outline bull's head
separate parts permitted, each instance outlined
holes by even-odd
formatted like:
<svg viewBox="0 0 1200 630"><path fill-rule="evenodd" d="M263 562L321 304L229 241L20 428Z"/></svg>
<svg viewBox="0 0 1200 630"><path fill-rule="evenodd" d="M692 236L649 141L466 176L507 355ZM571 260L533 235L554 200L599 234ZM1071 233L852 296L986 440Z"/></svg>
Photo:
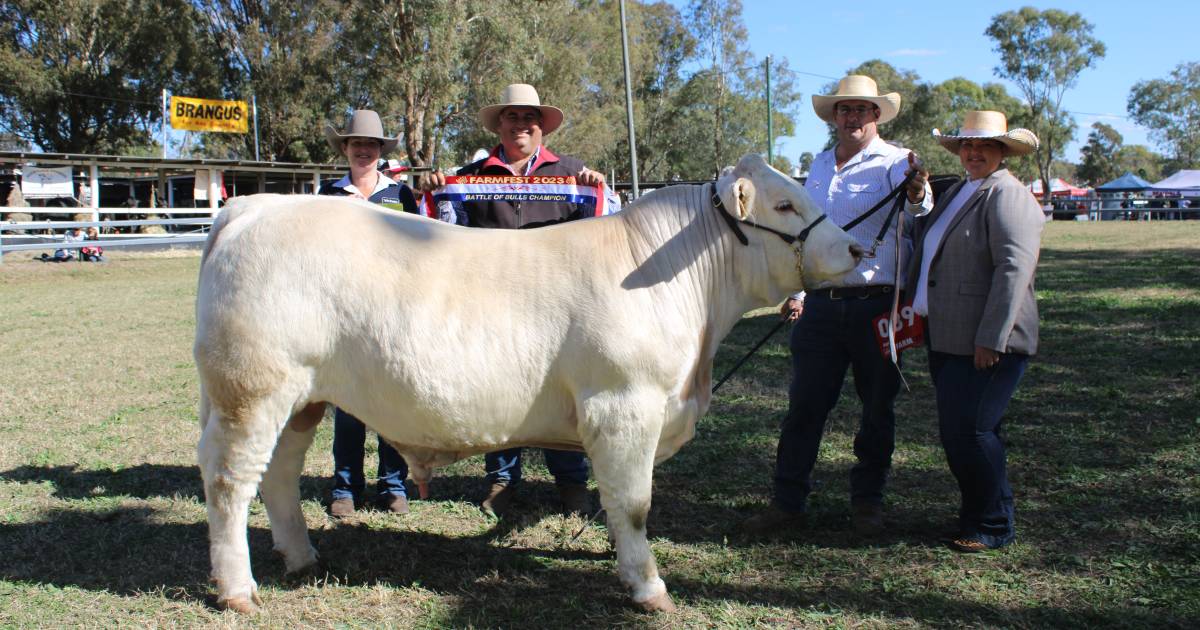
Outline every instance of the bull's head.
<svg viewBox="0 0 1200 630"><path fill-rule="evenodd" d="M725 170L717 182L717 194L727 212L746 235L751 245L764 248L770 280L769 301L778 302L788 293L836 279L850 271L858 264L863 252L862 247L838 227L825 219L824 213L816 206L801 185L769 165L758 154L748 154L742 158L734 168Z"/></svg>

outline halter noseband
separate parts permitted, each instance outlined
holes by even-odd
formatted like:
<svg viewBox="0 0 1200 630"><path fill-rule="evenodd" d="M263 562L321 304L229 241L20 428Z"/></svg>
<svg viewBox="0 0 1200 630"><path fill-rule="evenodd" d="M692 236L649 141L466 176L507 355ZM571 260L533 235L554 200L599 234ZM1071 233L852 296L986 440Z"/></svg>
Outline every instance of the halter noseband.
<svg viewBox="0 0 1200 630"><path fill-rule="evenodd" d="M767 226L761 225L754 222L735 218L725 207L717 192L715 182L712 186L711 200L713 204L739 241L744 245L749 245L748 238L740 227L739 223L772 233L779 237L787 244L791 246L796 257L796 268L803 284L804 281L804 244L813 229L829 216L824 213L794 236Z"/></svg>
<svg viewBox="0 0 1200 630"><path fill-rule="evenodd" d="M789 245L793 245L798 241L803 244L813 229L829 216L824 213L794 236L767 226L761 225L751 221L737 219L728 212L716 191L716 185L712 184L711 202L743 245L748 245L748 239L738 224L744 224L776 235Z"/></svg>

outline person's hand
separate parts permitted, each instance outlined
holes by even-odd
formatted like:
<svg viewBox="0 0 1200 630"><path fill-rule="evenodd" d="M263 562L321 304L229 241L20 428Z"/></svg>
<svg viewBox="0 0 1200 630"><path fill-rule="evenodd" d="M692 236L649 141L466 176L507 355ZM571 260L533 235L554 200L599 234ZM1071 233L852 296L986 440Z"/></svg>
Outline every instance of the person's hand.
<svg viewBox="0 0 1200 630"><path fill-rule="evenodd" d="M780 307L780 314L788 321L797 321L803 310L803 300L792 297L787 298Z"/></svg>
<svg viewBox="0 0 1200 630"><path fill-rule="evenodd" d="M914 204L922 202L924 198L926 186L928 182L929 171L924 166L914 152L910 151L908 155L909 168L905 174L916 172L906 189L908 200Z"/></svg>
<svg viewBox="0 0 1200 630"><path fill-rule="evenodd" d="M596 186L605 183L605 178L603 174L599 172L591 170L585 167L576 176L576 182L581 185L590 186Z"/></svg>
<svg viewBox="0 0 1200 630"><path fill-rule="evenodd" d="M417 181L417 189L422 192L432 192L446 185L446 174L442 171L438 170L422 174Z"/></svg>
<svg viewBox="0 0 1200 630"><path fill-rule="evenodd" d="M1000 359L999 353L992 349L976 345L974 355L974 367L979 370L989 369L997 365Z"/></svg>

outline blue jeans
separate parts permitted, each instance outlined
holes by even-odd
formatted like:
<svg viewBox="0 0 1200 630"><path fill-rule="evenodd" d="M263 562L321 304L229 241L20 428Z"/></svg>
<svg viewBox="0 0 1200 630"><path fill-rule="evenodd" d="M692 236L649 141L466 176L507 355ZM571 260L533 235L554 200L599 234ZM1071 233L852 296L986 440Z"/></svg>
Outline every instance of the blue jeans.
<svg viewBox="0 0 1200 630"><path fill-rule="evenodd" d="M940 436L949 467L958 482L961 494L959 521L960 536L978 537L980 541L994 548L1008 544L1015 537L1013 495L1006 473L1006 453L1001 434L1003 414L1022 376L1029 356L1016 354L1001 354L998 365L984 370L975 369L972 356L948 354L930 350L929 367L936 392Z"/></svg>
<svg viewBox="0 0 1200 630"><path fill-rule="evenodd" d="M580 452L549 449L542 449L547 467L558 484L586 484L588 476L588 465L584 454ZM485 458L486 479L490 483L515 484L521 480L521 447L486 453Z"/></svg>
<svg viewBox="0 0 1200 630"><path fill-rule="evenodd" d="M337 407L335 415L333 447L334 469L332 496L334 500L345 498L358 500L365 490L364 465L366 428L360 420ZM379 465L376 487L379 498L389 494L406 496L404 481L408 474L408 467L403 457L379 437L378 442Z"/></svg>
<svg viewBox="0 0 1200 630"><path fill-rule="evenodd" d="M790 333L793 377L789 391L789 409L781 431L776 460L774 503L784 511L801 512L807 510L807 498L813 488L811 477L827 417L839 398L847 368L851 367L856 392L863 406L854 448L857 461L850 473L851 499L853 503L881 504L894 446L895 417L893 403L900 386L899 370L880 351L871 320L890 309L893 295L885 294L864 298L833 299L813 293L806 298L802 314Z"/></svg>

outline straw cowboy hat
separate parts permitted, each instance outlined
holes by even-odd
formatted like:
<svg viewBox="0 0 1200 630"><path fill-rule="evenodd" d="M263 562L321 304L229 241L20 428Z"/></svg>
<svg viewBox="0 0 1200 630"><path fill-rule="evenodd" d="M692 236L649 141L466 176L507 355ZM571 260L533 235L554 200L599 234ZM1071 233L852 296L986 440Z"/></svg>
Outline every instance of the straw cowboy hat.
<svg viewBox="0 0 1200 630"><path fill-rule="evenodd" d="M880 95L875 81L870 77L863 75L848 75L839 81L836 93L829 95L812 95L814 109L818 117L827 122L834 123L835 117L834 110L837 102L851 100L861 100L870 102L880 108L880 114L876 124L883 124L895 118L899 111L901 100L900 94L893 92Z"/></svg>
<svg viewBox="0 0 1200 630"><path fill-rule="evenodd" d="M382 143L381 155L386 155L395 149L399 142L399 136L389 137L384 134L383 128L380 118L374 110L355 110L347 120L344 130L339 132L331 125L326 124L325 133L327 140L336 153L340 155L342 151L342 141L352 137L361 137L377 139Z"/></svg>
<svg viewBox="0 0 1200 630"><path fill-rule="evenodd" d="M962 126L957 134L942 134L936 127L931 134L944 148L957 155L959 151L961 140L968 139L988 139L998 141L1005 145L1005 155L1026 155L1038 149L1039 141L1033 132L1023 128L1008 130L1006 116L1000 111L970 111L965 114Z"/></svg>
<svg viewBox="0 0 1200 630"><path fill-rule="evenodd" d="M535 88L531 84L509 84L502 93L501 103L487 106L479 110L478 119L484 128L494 133L498 133L500 112L506 107L519 106L536 108L540 111L542 118L541 128L544 135L548 135L560 126L564 118L563 112L558 108L541 104L539 96Z"/></svg>

